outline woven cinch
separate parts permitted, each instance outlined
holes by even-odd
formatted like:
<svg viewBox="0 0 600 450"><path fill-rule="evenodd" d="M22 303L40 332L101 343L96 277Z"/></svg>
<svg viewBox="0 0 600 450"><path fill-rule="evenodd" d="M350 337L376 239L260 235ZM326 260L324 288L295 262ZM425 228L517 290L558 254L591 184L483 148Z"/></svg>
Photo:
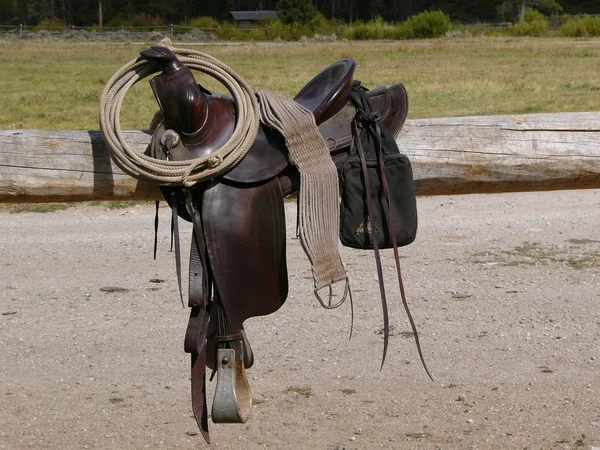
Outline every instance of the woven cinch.
<svg viewBox="0 0 600 450"><path fill-rule="evenodd" d="M339 228L339 183L336 168L331 158L328 146L318 129L312 112L290 99L267 90L255 89L259 103L261 120L265 125L278 131L283 135L288 149L290 161L296 166L300 174L299 211L299 233L301 244L311 263L316 291L340 281L348 279L339 254L338 232Z"/></svg>

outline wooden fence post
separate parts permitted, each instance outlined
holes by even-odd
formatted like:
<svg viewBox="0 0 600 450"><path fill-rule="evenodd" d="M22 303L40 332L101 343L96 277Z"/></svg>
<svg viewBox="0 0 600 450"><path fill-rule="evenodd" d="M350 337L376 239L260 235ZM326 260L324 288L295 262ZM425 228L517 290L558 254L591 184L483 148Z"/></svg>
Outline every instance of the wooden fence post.
<svg viewBox="0 0 600 450"><path fill-rule="evenodd" d="M408 156L412 164L418 195L436 195L547 190L600 188L600 113L562 113L513 116L466 117L408 120L397 139L400 151ZM134 179L120 170L111 160L101 133L97 131L0 130L0 202L13 203L60 201L160 199L158 187ZM125 141L142 153L150 141L150 133L142 131L124 131Z"/></svg>

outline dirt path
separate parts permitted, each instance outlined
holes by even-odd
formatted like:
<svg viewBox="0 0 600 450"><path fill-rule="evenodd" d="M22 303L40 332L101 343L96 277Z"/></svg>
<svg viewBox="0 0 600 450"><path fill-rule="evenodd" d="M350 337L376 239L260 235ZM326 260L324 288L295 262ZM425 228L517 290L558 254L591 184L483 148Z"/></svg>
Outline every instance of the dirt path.
<svg viewBox="0 0 600 450"><path fill-rule="evenodd" d="M344 249L343 256L355 290L355 324L353 340L348 341L350 317L348 304L333 312L322 310L312 296L309 264L293 235L295 204L288 204L288 262L290 270L290 298L278 314L250 320L247 327L257 362L249 374L255 400L252 416L246 425L210 425L214 447L230 449L286 448L303 449L549 449L600 448L600 190L540 193L419 198L420 230L416 243L402 250L406 287L435 383L428 380L421 366L397 294L391 253L384 254L394 331L385 367L378 371L382 349L381 316L372 254ZM168 211L163 210L158 261L152 261L153 207L137 206L112 212L101 208L76 208L48 214L0 212L0 448L77 449L206 448L192 418L189 396L188 356L182 350L188 312L179 305L172 254L168 252Z"/></svg>

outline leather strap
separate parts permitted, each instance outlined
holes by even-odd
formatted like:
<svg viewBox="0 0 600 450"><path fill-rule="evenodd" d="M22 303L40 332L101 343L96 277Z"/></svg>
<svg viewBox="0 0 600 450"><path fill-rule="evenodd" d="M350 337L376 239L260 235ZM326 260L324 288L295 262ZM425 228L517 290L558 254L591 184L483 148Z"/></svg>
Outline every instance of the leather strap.
<svg viewBox="0 0 600 450"><path fill-rule="evenodd" d="M206 342L210 320L211 298L211 286L210 273L206 264L206 247L202 224L198 208L194 207L190 190L184 188L184 193L187 210L193 221L193 229L189 269L189 294L188 305L192 307L184 344L185 351L191 353L191 383L192 407L197 424L206 442L210 443L208 424L208 412L206 394L206 361L207 353ZM202 198L199 194L197 198Z"/></svg>
<svg viewBox="0 0 600 450"><path fill-rule="evenodd" d="M385 289L378 245L375 226L372 219L371 190L370 192L367 170L366 160L359 134L357 122L358 118L371 121L374 125L376 133L377 145L376 150L384 196L388 205L388 217L384 217L387 221L392 239L395 263L397 271L399 286L402 302L408 318L414 337L420 359L423 366L429 378L433 381L432 377L425 362L421 347L417 329L408 305L405 293L401 272L400 261L395 233L395 229L392 214L392 207L388 183L385 171L380 124L380 118L378 114L368 113L358 108L357 113L353 123L356 139L356 145L360 159L365 183L367 210L372 229L372 238L378 275L379 286L381 295L384 323L384 348L381 367L382 368L385 360L389 339L389 322Z"/></svg>
<svg viewBox="0 0 600 450"><path fill-rule="evenodd" d="M389 340L389 317L382 269L377 236L376 235L377 231L373 219L373 209L371 199L371 193L365 155L361 142L356 116L353 121L353 125L355 134L355 140L362 167L366 193L366 197L367 211L371 228L373 245L377 270L384 325L384 346L382 360L380 370L382 369L386 357Z"/></svg>
<svg viewBox="0 0 600 450"><path fill-rule="evenodd" d="M154 260L156 260L157 250L158 237L159 217L159 208L160 202L156 200L155 205L155 210L154 231L154 250L153 254Z"/></svg>
<svg viewBox="0 0 600 450"><path fill-rule="evenodd" d="M192 248L190 256L190 278L189 283L190 287L189 302L188 307L206 306L211 297L211 284L207 261L205 237L200 214L201 206L197 208L193 205L192 195L189 189L184 189L186 207L193 223ZM202 195L196 195L196 198L202 199Z"/></svg>
<svg viewBox="0 0 600 450"><path fill-rule="evenodd" d="M178 219L177 206L176 195L175 191L171 191L172 227L172 238L175 244L176 268L178 285L181 302L183 307L185 307L182 294L181 259L180 243L179 234Z"/></svg>
<svg viewBox="0 0 600 450"><path fill-rule="evenodd" d="M208 413L206 395L206 341L210 316L210 304L207 297L201 294L201 283L197 276L201 265L201 259L198 253L199 247L196 242L196 233L191 236L193 241L191 247L190 264L189 303L194 305L191 310L190 317L184 343L184 350L191 354L191 383L192 405L194 416L203 436L208 444L210 442L208 423Z"/></svg>
<svg viewBox="0 0 600 450"><path fill-rule="evenodd" d="M392 215L392 205L390 197L389 187L385 171L385 167L383 158L381 134L379 121L375 121L375 125L378 139L378 157L381 180L382 180L383 193L386 199L388 206L388 211L389 215L387 218L392 239L395 263L397 271L399 286L402 302L410 324L414 337L420 359L425 371L431 380L434 381L432 376L429 371L424 359L416 326L409 308L406 297L401 272L400 261L395 232L395 227Z"/></svg>
<svg viewBox="0 0 600 450"><path fill-rule="evenodd" d="M192 405L195 418L202 435L207 443L210 444L210 438L208 426L208 412L206 400L205 356L205 352L198 354L192 354L191 357L192 401Z"/></svg>

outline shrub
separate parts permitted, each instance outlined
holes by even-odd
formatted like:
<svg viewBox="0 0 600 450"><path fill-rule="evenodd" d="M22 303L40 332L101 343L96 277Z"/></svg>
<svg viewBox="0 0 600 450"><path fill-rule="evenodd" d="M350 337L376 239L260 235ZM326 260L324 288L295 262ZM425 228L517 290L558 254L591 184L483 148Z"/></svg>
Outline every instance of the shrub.
<svg viewBox="0 0 600 450"><path fill-rule="evenodd" d="M414 38L413 32L411 27L404 22L405 23L398 23L394 29L393 32L393 39L402 40L404 40Z"/></svg>
<svg viewBox="0 0 600 450"><path fill-rule="evenodd" d="M322 13L317 13L310 22L310 26L313 32L322 35L329 35L335 33L335 28L327 19Z"/></svg>
<svg viewBox="0 0 600 450"><path fill-rule="evenodd" d="M204 16L202 17L196 18L189 20L188 25L186 26L197 28L219 28L219 22L215 19L211 17Z"/></svg>
<svg viewBox="0 0 600 450"><path fill-rule="evenodd" d="M336 35L337 36L343 36L348 28L348 24L342 19L332 19L328 21L331 28L331 33ZM324 33L320 33L318 34L322 34Z"/></svg>
<svg viewBox="0 0 600 450"><path fill-rule="evenodd" d="M369 32L369 39L392 39L396 38L395 31L395 27L385 22L382 17L378 17L374 20L370 21L366 24Z"/></svg>
<svg viewBox="0 0 600 450"><path fill-rule="evenodd" d="M256 41L263 41L267 40L267 29L265 28L254 28L250 30L245 32L245 39L243 40Z"/></svg>
<svg viewBox="0 0 600 450"><path fill-rule="evenodd" d="M419 39L426 38L432 38L444 36L446 32L450 30L451 26L450 18L446 14L439 10L435 11L426 11L410 17L408 19L404 24L408 28L402 33L408 33L410 38L415 38Z"/></svg>
<svg viewBox="0 0 600 450"><path fill-rule="evenodd" d="M61 19L56 17L51 19L42 19L34 29L34 31L47 30L58 30L66 28L66 23Z"/></svg>
<svg viewBox="0 0 600 450"><path fill-rule="evenodd" d="M529 8L527 8L525 12L524 18L524 22L531 22L542 21L547 20L546 16L539 11L535 9Z"/></svg>
<svg viewBox="0 0 600 450"><path fill-rule="evenodd" d="M560 27L559 34L571 37L596 37L600 36L600 17L593 17L585 16L578 18L570 18Z"/></svg>
<svg viewBox="0 0 600 450"><path fill-rule="evenodd" d="M273 22L272 22L267 30L266 37L267 40L272 40L279 39L288 41L292 40L292 35L291 26L285 24L278 20Z"/></svg>
<svg viewBox="0 0 600 450"><path fill-rule="evenodd" d="M314 35L309 24L303 24L295 22L289 25L290 35L290 40L298 40L304 37L311 37Z"/></svg>
<svg viewBox="0 0 600 450"><path fill-rule="evenodd" d="M348 27L345 31L343 37L349 40L362 40L367 39L367 31L364 22L356 21L351 24Z"/></svg>
<svg viewBox="0 0 600 450"><path fill-rule="evenodd" d="M548 34L549 28L549 20L541 13L539 11L528 8L525 13L525 17L523 22L513 25L509 29L509 33L515 36L529 36L540 37Z"/></svg>
<svg viewBox="0 0 600 450"><path fill-rule="evenodd" d="M398 39L396 29L396 27L385 22L381 17L376 17L378 18L365 23L358 21L353 23L344 30L340 29L339 31L342 36L350 40L390 39Z"/></svg>

